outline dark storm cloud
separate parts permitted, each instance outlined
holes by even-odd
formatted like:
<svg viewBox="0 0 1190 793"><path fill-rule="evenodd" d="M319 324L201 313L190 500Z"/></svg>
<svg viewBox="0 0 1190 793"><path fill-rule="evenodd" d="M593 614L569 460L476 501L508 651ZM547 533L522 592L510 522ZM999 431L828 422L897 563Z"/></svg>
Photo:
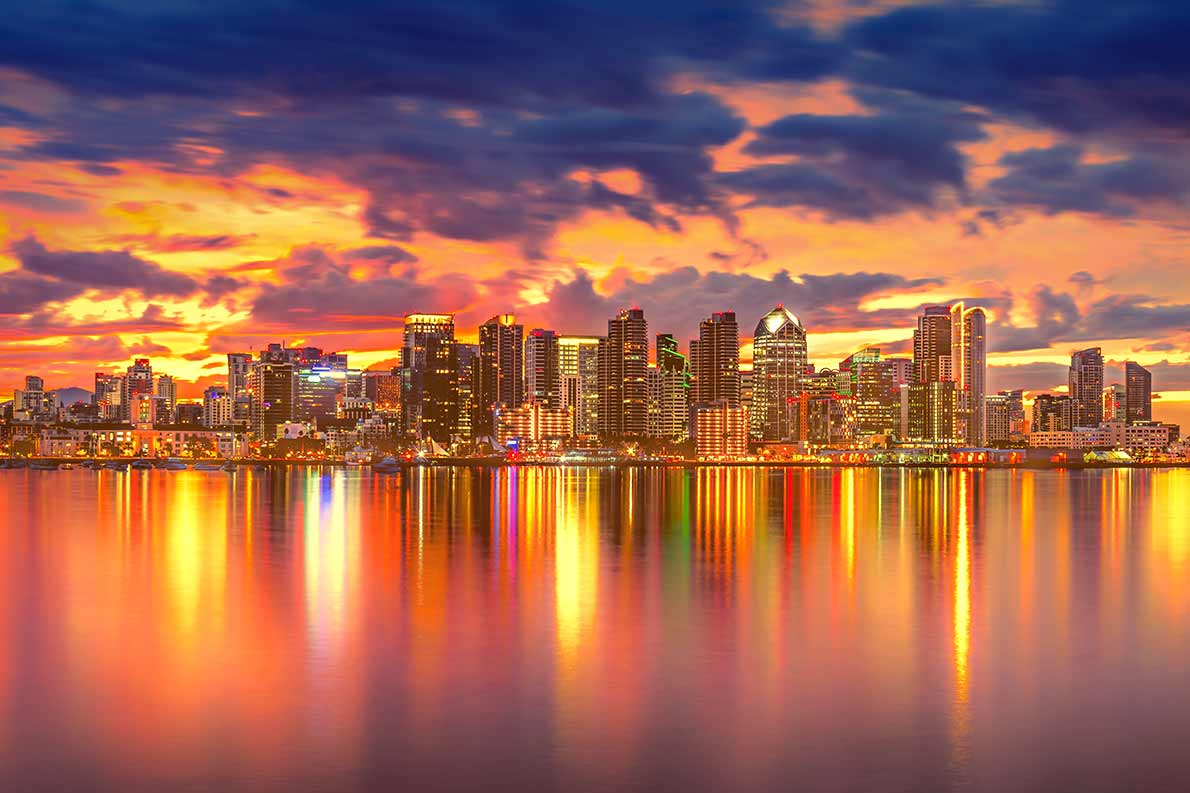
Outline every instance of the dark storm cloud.
<svg viewBox="0 0 1190 793"><path fill-rule="evenodd" d="M306 332L313 328L358 330L396 328L401 316L410 311L459 311L475 300L477 295L473 282L465 276L451 275L425 280L412 276L385 276L357 279L350 275L350 265L328 251L311 246L294 249L286 259L268 263L282 279L281 284L264 284L251 303L251 332L264 332L261 328Z"/></svg>
<svg viewBox="0 0 1190 793"><path fill-rule="evenodd" d="M150 297L170 296L175 297L189 296L199 290L199 283L189 276L166 270L155 264L124 251L51 251L34 238L27 238L13 243L12 251L24 271L82 287L106 290L134 289Z"/></svg>
<svg viewBox="0 0 1190 793"><path fill-rule="evenodd" d="M1029 206L1049 214L1071 211L1122 217L1134 216L1141 205L1166 204L1185 206L1190 196L1190 169L1183 162L1142 155L1101 163L1085 163L1083 149L1072 145L1053 146L1004 154L999 162L1008 172L988 183L987 190L993 200L1013 206Z"/></svg>
<svg viewBox="0 0 1190 793"><path fill-rule="evenodd" d="M1100 130L1159 129L1174 133L1183 140L1190 117L1190 97L1184 85L1190 74L1190 50L1184 45L1190 30L1190 4L1160 0L1136 0L1124 3L1107 0L1060 0L1048 3L940 3L907 7L862 19L845 29L842 39L857 53L849 74L862 83L905 89L924 95L970 103L1069 132Z"/></svg>
<svg viewBox="0 0 1190 793"><path fill-rule="evenodd" d="M85 203L74 199L68 199L38 192L15 190L2 190L0 194L0 204L8 205L50 214L70 214L83 211L86 207Z"/></svg>
<svg viewBox="0 0 1190 793"><path fill-rule="evenodd" d="M314 176L332 175L368 193L360 216L370 236L399 241L420 232L473 241L517 240L529 258L545 257L557 226L589 210L616 211L656 229L680 231L680 214L709 212L736 228L729 206L742 193L755 205L819 210L829 218L863 220L984 200L994 205L963 222L968 235L992 228L1016 206L1128 216L1148 204L1184 200L1185 175L1164 166L1184 158L1190 109L1190 59L1184 47L1190 12L1183 4L1094 0L982 5L941 3L874 13L833 33L817 31L800 20L798 3L733 0L521 2L517 0L410 0L395 5L371 0L310 0L306 2L76 3L49 1L21 4L0 17L0 63L64 87L72 99L33 110L0 105L0 124L38 132L5 156L67 162L95 174L119 174L121 162L233 177L261 163L277 163ZM710 153L745 132L746 124L721 101L703 93L674 93L685 77L724 84L845 78L866 112L854 115L791 115L759 129L747 151L784 160L716 174ZM1118 163L1082 164L1059 149L1005 160L1006 173L986 195L970 196L963 145L983 139L985 123L1005 119L1048 125L1066 133L1110 135L1114 148L1131 155ZM576 170L623 169L639 173L644 188L629 196L599 182L570 179ZM264 200L289 200L289 190L265 188ZM1161 150L1136 152L1156 135Z"/></svg>
<svg viewBox="0 0 1190 793"><path fill-rule="evenodd" d="M1028 298L1028 307L1035 319L1034 326L1018 327L999 323L989 336L990 350L1004 352L1043 349L1059 343L1075 343L1081 340L1125 339L1184 332L1190 327L1190 305L1167 303L1151 296L1126 294L1106 296L1081 308L1070 294L1055 291L1044 285L1036 288Z"/></svg>
<svg viewBox="0 0 1190 793"><path fill-rule="evenodd" d="M913 209L928 209L940 204L948 195L961 199L967 192L966 170L967 159L958 146L986 138L982 126L988 119L948 103L929 102L881 92L861 91L856 94L873 112L869 115L791 114L755 130L756 136L743 150L758 157L793 156L798 161L760 165L720 176L721 184L752 197L753 205L785 207L799 206L822 210L828 217L863 220Z"/></svg>
<svg viewBox="0 0 1190 793"><path fill-rule="evenodd" d="M48 304L72 299L82 294L86 289L78 284L67 283L19 272L6 272L0 279L0 315L21 315L33 312Z"/></svg>
<svg viewBox="0 0 1190 793"><path fill-rule="evenodd" d="M548 292L549 302L528 309L547 327L575 328L576 322L583 322L580 331L594 333L606 331L606 321L621 308L638 305L644 309L652 332L676 332L683 338L695 332L698 321L716 311L736 311L742 336L750 336L758 319L780 302L796 314L810 332L912 325L915 309L862 311L859 306L869 298L884 294L917 290L944 283L938 278L910 279L890 273L841 273L829 275L805 275L796 279L784 270L768 278L720 272L701 273L693 267L682 267L641 280L629 279L610 294L600 294L588 274L579 269L571 281L555 281Z"/></svg>
<svg viewBox="0 0 1190 793"><path fill-rule="evenodd" d="M643 106L663 94L663 80L680 70L704 64L729 76L808 79L829 73L842 57L839 45L819 37L808 26L784 24L772 12L779 3L736 0L661 0L644 4L620 0L556 3L509 0L406 0L397 5L373 0L317 0L247 4L222 0L188 4L78 4L48 0L15 8L0 21L0 63L25 69L80 92L121 98L155 96L221 97L231 93L282 95L300 100L397 95L472 104L519 106L535 102L580 102L603 106Z"/></svg>

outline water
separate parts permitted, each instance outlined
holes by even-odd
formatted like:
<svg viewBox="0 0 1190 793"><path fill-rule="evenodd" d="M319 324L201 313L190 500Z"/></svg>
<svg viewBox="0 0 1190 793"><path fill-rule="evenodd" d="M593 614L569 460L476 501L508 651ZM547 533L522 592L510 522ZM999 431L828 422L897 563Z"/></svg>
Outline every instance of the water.
<svg viewBox="0 0 1190 793"><path fill-rule="evenodd" d="M1190 789L1190 471L1085 472L719 469L646 471L529 469L435 469L382 478L361 471L223 472L0 471L0 788L7 790L213 791L502 790L1124 791Z"/></svg>

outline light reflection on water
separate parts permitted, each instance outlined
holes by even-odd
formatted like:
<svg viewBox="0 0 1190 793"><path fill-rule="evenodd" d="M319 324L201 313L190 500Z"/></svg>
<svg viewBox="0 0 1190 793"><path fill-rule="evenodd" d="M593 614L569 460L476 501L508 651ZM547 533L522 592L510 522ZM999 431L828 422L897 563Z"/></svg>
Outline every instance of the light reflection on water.
<svg viewBox="0 0 1190 793"><path fill-rule="evenodd" d="M1129 470L1088 472L710 468L661 470L513 469L418 469L390 478L339 469L276 473L0 471L0 784L3 789L222 790L512 789L861 790L1190 790L1190 472Z"/></svg>

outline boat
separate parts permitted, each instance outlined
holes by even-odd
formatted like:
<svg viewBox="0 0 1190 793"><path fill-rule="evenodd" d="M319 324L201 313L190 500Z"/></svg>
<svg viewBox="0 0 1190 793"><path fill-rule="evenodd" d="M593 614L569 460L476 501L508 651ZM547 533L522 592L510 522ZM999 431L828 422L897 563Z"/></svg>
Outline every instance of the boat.
<svg viewBox="0 0 1190 793"><path fill-rule="evenodd" d="M28 467L33 470L58 470L58 463L50 460L35 460L30 462Z"/></svg>
<svg viewBox="0 0 1190 793"><path fill-rule="evenodd" d="M229 461L223 465L221 469L226 472L234 472L238 470L238 466L234 463Z"/></svg>
<svg viewBox="0 0 1190 793"><path fill-rule="evenodd" d="M386 474L397 473L400 467L395 458L388 456L377 462L372 465L372 472Z"/></svg>
<svg viewBox="0 0 1190 793"><path fill-rule="evenodd" d="M86 469L96 469L100 467L100 465L96 460L87 459L80 462L79 467Z"/></svg>
<svg viewBox="0 0 1190 793"><path fill-rule="evenodd" d="M9 469L21 469L27 467L27 461L22 458L13 458L7 461Z"/></svg>
<svg viewBox="0 0 1190 793"><path fill-rule="evenodd" d="M75 465L70 462L63 462L57 466L58 470L71 470L75 469Z"/></svg>
<svg viewBox="0 0 1190 793"><path fill-rule="evenodd" d="M188 469L189 467L184 461L172 458L165 461L160 467L165 470L173 471L184 470Z"/></svg>
<svg viewBox="0 0 1190 793"><path fill-rule="evenodd" d="M222 471L224 467L215 462L200 462L194 465L194 470L201 471Z"/></svg>
<svg viewBox="0 0 1190 793"><path fill-rule="evenodd" d="M108 470L127 471L129 466L128 462L114 460L103 463L102 468Z"/></svg>
<svg viewBox="0 0 1190 793"><path fill-rule="evenodd" d="M150 470L154 468L154 464L152 460L141 458L137 458L131 462L130 467L134 470Z"/></svg>

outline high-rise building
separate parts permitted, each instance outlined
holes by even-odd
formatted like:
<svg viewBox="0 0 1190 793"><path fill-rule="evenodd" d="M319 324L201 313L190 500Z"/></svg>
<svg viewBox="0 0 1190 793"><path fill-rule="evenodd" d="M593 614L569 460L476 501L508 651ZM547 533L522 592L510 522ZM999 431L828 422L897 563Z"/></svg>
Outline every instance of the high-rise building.
<svg viewBox="0 0 1190 793"><path fill-rule="evenodd" d="M1072 401L1069 395L1059 394L1040 394L1034 397L1030 433L1070 431L1073 429L1072 418Z"/></svg>
<svg viewBox="0 0 1190 793"><path fill-rule="evenodd" d="M856 432L861 435L893 434L899 432L899 390L892 378L892 370L885 366L878 347L865 347L850 356L839 364L839 389L840 393L854 398Z"/></svg>
<svg viewBox="0 0 1190 793"><path fill-rule="evenodd" d="M531 330L525 340L525 400L544 404L547 408L556 409L561 408L561 379L559 338L555 331L536 328Z"/></svg>
<svg viewBox="0 0 1190 793"><path fill-rule="evenodd" d="M691 365L693 372L693 402L707 404L723 402L732 407L739 407L740 400L739 332L735 312L728 311L714 313L700 323L698 345L692 345Z"/></svg>
<svg viewBox="0 0 1190 793"><path fill-rule="evenodd" d="M496 413L496 437L499 443L504 444L516 443L518 448L522 450L537 446L544 441L559 440L570 437L574 421L569 409L549 408L544 401L533 401L516 408L501 408Z"/></svg>
<svg viewBox="0 0 1190 793"><path fill-rule="evenodd" d="M234 405L227 389L216 386L211 386L204 390L202 408L202 424L207 427L224 427L232 424L234 417L233 409Z"/></svg>
<svg viewBox="0 0 1190 793"><path fill-rule="evenodd" d="M152 396L154 392L153 374L149 359L145 358L134 359L133 364L127 368L126 373L121 381L121 419L125 421L133 421L132 408L133 401L140 395Z"/></svg>
<svg viewBox="0 0 1190 793"><path fill-rule="evenodd" d="M479 355L475 385L476 414L475 431L476 436L492 435L495 431L494 414L501 407L509 408L518 407L524 402L523 358L524 344L524 327L515 321L515 316L511 314L501 314L493 317L479 327Z"/></svg>
<svg viewBox="0 0 1190 793"><path fill-rule="evenodd" d="M750 407L750 436L757 440L776 441L792 439L795 421L796 400L802 391L807 368L807 341L806 332L798 317L782 305L778 305L758 322L754 333L753 348L752 403Z"/></svg>
<svg viewBox="0 0 1190 793"><path fill-rule="evenodd" d="M928 415L910 417L911 431L929 431L929 437L916 437L922 441L961 443L980 447L985 443L986 349L986 314L982 308L967 308L960 302L950 306L928 306L918 318L914 336L914 378L916 385L952 381L954 388L928 388L910 389L910 410L924 410ZM955 423L949 428L938 425L937 421L944 418ZM929 401L936 398L942 399L945 404L934 404Z"/></svg>
<svg viewBox="0 0 1190 793"><path fill-rule="evenodd" d="M294 365L287 361L260 360L252 364L250 372L249 390L251 395L250 412L250 429L257 439L264 441L272 441L277 439L277 428L291 421L293 417L295 391L294 386Z"/></svg>
<svg viewBox="0 0 1190 793"><path fill-rule="evenodd" d="M1105 386L1102 393L1103 422L1120 421L1125 421L1125 415L1126 393L1125 386L1118 383L1112 383Z"/></svg>
<svg viewBox="0 0 1190 793"><path fill-rule="evenodd" d="M986 441L989 446L1002 446L1008 444L1011 439L1011 402L1009 397L1002 394L987 395L985 408L986 418Z"/></svg>
<svg viewBox="0 0 1190 793"><path fill-rule="evenodd" d="M1152 376L1150 371L1136 363L1130 361L1125 363L1125 419L1130 423L1152 421Z"/></svg>
<svg viewBox="0 0 1190 793"><path fill-rule="evenodd" d="M407 432L421 439L430 438L438 442L448 442L458 422L458 357L453 314L434 314L412 313L404 316L404 339L402 357L403 418Z"/></svg>
<svg viewBox="0 0 1190 793"><path fill-rule="evenodd" d="M749 426L746 408L739 406L730 406L725 399L712 404L701 403L693 407L697 455L702 458L739 457L747 453Z"/></svg>
<svg viewBox="0 0 1190 793"><path fill-rule="evenodd" d="M466 344L460 343L456 345L457 351L458 413L455 433L466 442L474 439L476 409L475 388L478 375L479 348L478 344Z"/></svg>
<svg viewBox="0 0 1190 793"><path fill-rule="evenodd" d="M96 372L94 378L93 402L98 407L100 415L103 419L111 421L119 420L122 414L121 407L121 401L123 390L123 375Z"/></svg>
<svg viewBox="0 0 1190 793"><path fill-rule="evenodd" d="M924 442L942 444L952 444L959 441L955 436L955 414L957 403L955 383L949 380L921 382L911 384L909 390L909 434L911 439Z"/></svg>
<svg viewBox="0 0 1190 793"><path fill-rule="evenodd" d="M679 352L676 338L671 334L659 334L656 338L656 365L649 368L649 419L648 434L653 437L675 440L681 440L687 437L689 421L689 389L686 357Z"/></svg>
<svg viewBox="0 0 1190 793"><path fill-rule="evenodd" d="M956 421L955 436L957 440L976 447L983 446L985 442L986 352L986 314L982 308L967 308L960 302L951 306L951 372L956 385Z"/></svg>
<svg viewBox="0 0 1190 793"><path fill-rule="evenodd" d="M394 413L399 412L401 394L399 373L395 370L368 370L363 373L363 394L365 398L372 402L375 410L386 413Z"/></svg>
<svg viewBox="0 0 1190 793"><path fill-rule="evenodd" d="M227 353L227 359L228 369L227 392L232 401L234 414L233 419L238 422L247 421L251 410L250 375L253 359L251 353Z"/></svg>
<svg viewBox="0 0 1190 793"><path fill-rule="evenodd" d="M951 380L953 376L951 310L945 306L927 306L918 318L913 338L913 356L914 380L919 383Z"/></svg>
<svg viewBox="0 0 1190 793"><path fill-rule="evenodd" d="M176 382L170 375L158 375L156 382L156 395L160 398L161 402L159 406L157 420L162 423L173 424L176 420L177 394Z"/></svg>
<svg viewBox="0 0 1190 793"><path fill-rule="evenodd" d="M1101 348L1089 348L1072 353L1068 380L1072 427L1098 427L1103 421L1102 393L1104 382L1104 364Z"/></svg>
<svg viewBox="0 0 1190 793"><path fill-rule="evenodd" d="M575 426L574 435L589 437L599 434L599 364L598 353L600 338L587 336L560 336L559 341L559 366L562 380L561 389L561 407L573 409Z"/></svg>
<svg viewBox="0 0 1190 793"><path fill-rule="evenodd" d="M997 395L1004 397L1008 402L1009 439L1014 442L1024 441L1028 432L1028 427L1024 405L1024 393L1022 389L1014 389L1012 390L1000 390Z"/></svg>
<svg viewBox="0 0 1190 793"><path fill-rule="evenodd" d="M312 422L320 427L337 418L339 400L345 396L346 372L320 364L307 365L298 365L294 373L294 405L292 418L297 421Z"/></svg>
<svg viewBox="0 0 1190 793"><path fill-rule="evenodd" d="M598 357L599 377L599 421L600 433L605 439L641 437L647 433L647 399L648 341L647 324L643 311L639 308L621 310L616 318L608 320L608 335L600 341Z"/></svg>

